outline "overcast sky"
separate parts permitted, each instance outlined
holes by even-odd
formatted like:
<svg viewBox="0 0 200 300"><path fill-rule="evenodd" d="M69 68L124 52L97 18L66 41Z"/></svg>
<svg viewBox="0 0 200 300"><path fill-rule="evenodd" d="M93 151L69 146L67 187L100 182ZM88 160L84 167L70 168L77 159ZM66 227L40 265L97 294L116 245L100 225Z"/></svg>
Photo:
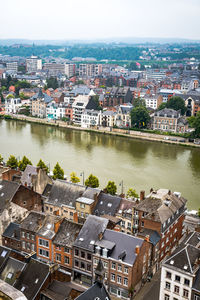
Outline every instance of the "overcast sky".
<svg viewBox="0 0 200 300"><path fill-rule="evenodd" d="M142 37L179 38L200 39L200 0L97 0L33 0L35 1L27 0L1 0L0 33L0 38L52 39L97 39L119 37Z"/></svg>

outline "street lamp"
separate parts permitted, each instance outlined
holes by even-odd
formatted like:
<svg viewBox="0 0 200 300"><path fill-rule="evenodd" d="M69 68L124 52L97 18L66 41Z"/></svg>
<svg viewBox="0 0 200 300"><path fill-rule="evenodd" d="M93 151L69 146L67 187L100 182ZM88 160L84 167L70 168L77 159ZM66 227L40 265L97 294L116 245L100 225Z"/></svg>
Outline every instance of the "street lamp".
<svg viewBox="0 0 200 300"><path fill-rule="evenodd" d="M80 174L80 176L82 176L83 180L83 184L84 186L84 181L85 183L84 178L84 172L83 170Z"/></svg>
<svg viewBox="0 0 200 300"><path fill-rule="evenodd" d="M120 187L121 185L121 194L123 194L123 179L119 184Z"/></svg>

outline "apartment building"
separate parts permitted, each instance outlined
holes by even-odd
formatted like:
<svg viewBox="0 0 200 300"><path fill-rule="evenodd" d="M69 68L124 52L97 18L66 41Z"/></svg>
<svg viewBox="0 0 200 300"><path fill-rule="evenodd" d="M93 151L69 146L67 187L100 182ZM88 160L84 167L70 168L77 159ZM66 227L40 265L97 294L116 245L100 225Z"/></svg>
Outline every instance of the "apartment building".
<svg viewBox="0 0 200 300"><path fill-rule="evenodd" d="M33 116L36 116L40 118L45 118L46 116L46 110L47 104L51 102L52 100L52 98L45 93L44 94L40 88L39 92L34 95L31 99L32 100L31 105L31 112Z"/></svg>
<svg viewBox="0 0 200 300"><path fill-rule="evenodd" d="M88 77L93 77L101 74L102 72L102 65L100 64L79 64L79 76L81 77L90 76Z"/></svg>
<svg viewBox="0 0 200 300"><path fill-rule="evenodd" d="M38 70L42 70L42 59L41 59L36 56L31 56L31 57L26 59L26 70L28 73L37 72Z"/></svg>

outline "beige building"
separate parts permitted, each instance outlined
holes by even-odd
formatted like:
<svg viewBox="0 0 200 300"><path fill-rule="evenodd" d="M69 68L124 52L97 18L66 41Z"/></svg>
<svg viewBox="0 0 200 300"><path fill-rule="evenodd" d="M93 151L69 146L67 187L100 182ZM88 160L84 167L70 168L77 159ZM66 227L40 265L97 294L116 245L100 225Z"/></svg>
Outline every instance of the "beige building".
<svg viewBox="0 0 200 300"><path fill-rule="evenodd" d="M48 103L52 101L52 98L46 94L42 92L41 88L38 93L34 95L31 99L32 101L31 108L31 112L33 116L36 116L40 118L45 118L46 116L46 108Z"/></svg>

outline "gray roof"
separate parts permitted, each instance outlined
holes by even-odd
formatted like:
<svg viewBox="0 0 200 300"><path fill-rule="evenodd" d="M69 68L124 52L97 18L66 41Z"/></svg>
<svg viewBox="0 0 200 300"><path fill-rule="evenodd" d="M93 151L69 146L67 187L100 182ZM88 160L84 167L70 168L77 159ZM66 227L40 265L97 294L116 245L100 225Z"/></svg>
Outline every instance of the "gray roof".
<svg viewBox="0 0 200 300"><path fill-rule="evenodd" d="M90 287L90 288L75 299L76 300L92 300L96 299L105 300L111 300L111 299L108 292L107 291L105 286L104 285L101 285L97 282Z"/></svg>
<svg viewBox="0 0 200 300"><path fill-rule="evenodd" d="M11 257L9 257L0 275L0 279L4 280L4 281L13 286L15 282L17 277L21 271L22 271L26 264L25 263L15 259Z"/></svg>
<svg viewBox="0 0 200 300"><path fill-rule="evenodd" d="M15 223L11 222L6 229L2 235L4 237L6 237L18 240L19 242L20 240L20 225Z"/></svg>
<svg viewBox="0 0 200 300"><path fill-rule="evenodd" d="M176 250L165 262L164 264L168 266L172 266L172 268L176 268L181 270L183 272L194 274L194 271L196 271L196 263L200 258L200 249L198 249L195 247L189 244L185 245L182 245L178 248Z"/></svg>
<svg viewBox="0 0 200 300"><path fill-rule="evenodd" d="M72 247L72 246L80 231L82 227L82 225L80 224L74 223L65 219L62 222L62 223L59 228L58 232L57 232L55 237L53 243L59 245Z"/></svg>
<svg viewBox="0 0 200 300"><path fill-rule="evenodd" d="M192 289L195 291L198 291L200 294L200 266L196 274L196 275Z"/></svg>
<svg viewBox="0 0 200 300"><path fill-rule="evenodd" d="M149 240L154 246L157 245L157 244L160 240L161 238L157 231L150 229L144 229L138 233L140 234L138 235L145 237L148 235L149 236Z"/></svg>
<svg viewBox="0 0 200 300"><path fill-rule="evenodd" d="M41 99L46 103L48 103L52 101L53 99L45 93L37 92L39 93L37 93L31 97L31 100L36 100Z"/></svg>
<svg viewBox="0 0 200 300"><path fill-rule="evenodd" d="M21 229L28 230L28 231L37 232L39 230L43 223L46 217L46 215L42 213L38 212L31 211L28 216L24 219L20 225Z"/></svg>
<svg viewBox="0 0 200 300"><path fill-rule="evenodd" d="M70 206L75 207L75 200L82 196L83 192L85 191L86 187L81 185L72 183L62 180L56 180L53 185L50 192L47 202L55 205L58 206L66 205Z"/></svg>
<svg viewBox="0 0 200 300"><path fill-rule="evenodd" d="M188 236L184 239L183 243L186 245L187 244L189 244L195 247L198 247L200 243L200 233L195 231L194 232L190 232Z"/></svg>
<svg viewBox="0 0 200 300"><path fill-rule="evenodd" d="M22 272L14 285L14 287L20 290L24 287L25 287L23 293L29 300L35 299L36 296L39 292L41 287L44 283L46 279L50 272L49 270L49 266L46 264L38 261L34 259L31 259Z"/></svg>
<svg viewBox="0 0 200 300"><path fill-rule="evenodd" d="M98 201L94 209L94 214L97 215L110 215L114 216L116 213L120 205L121 199L121 198L117 196L113 196L109 194L103 193L102 192L99 196Z"/></svg>
<svg viewBox="0 0 200 300"><path fill-rule="evenodd" d="M4 298L4 297L1 299L5 299L20 300L27 300L27 299L23 294L23 293L19 291L10 285L5 282L1 280L0 281L0 292L3 292L7 297Z"/></svg>
<svg viewBox="0 0 200 300"><path fill-rule="evenodd" d="M179 118L180 114L180 111L178 111L171 109L165 108L161 110L154 113L154 116L163 117L165 117L166 114L166 116L172 118L170 117L174 116L174 118Z"/></svg>
<svg viewBox="0 0 200 300"><path fill-rule="evenodd" d="M100 233L104 233L108 223L108 220L106 219L91 215L89 215L86 220L76 240L75 241L74 246L77 247L83 248L93 252L94 250L94 246L95 242L99 239L98 237Z"/></svg>
<svg viewBox="0 0 200 300"><path fill-rule="evenodd" d="M141 247L144 242L145 241L141 238L140 238L130 235L124 233L106 229L104 233L102 241L103 239L107 240L116 244L113 250L109 255L111 258L118 261L119 260L119 256L124 252L126 253L125 258L124 256L123 262L128 264L133 265L137 257L137 255L135 252L136 245L137 246Z"/></svg>
<svg viewBox="0 0 200 300"><path fill-rule="evenodd" d="M77 199L76 202L82 203L90 205L90 204L94 203L94 200L84 197L81 197Z"/></svg>
<svg viewBox="0 0 200 300"><path fill-rule="evenodd" d="M3 246L0 246L0 272L2 268L10 254L11 250Z"/></svg>
<svg viewBox="0 0 200 300"><path fill-rule="evenodd" d="M55 223L59 222L61 219L61 217L53 215L46 215L46 217L41 227L38 232L38 235L42 236L48 239L53 239L56 233L55 232Z"/></svg>
<svg viewBox="0 0 200 300"><path fill-rule="evenodd" d="M6 206L12 199L19 188L20 185L16 182L9 181L3 180L1 181L0 182L0 214L3 211Z"/></svg>
<svg viewBox="0 0 200 300"><path fill-rule="evenodd" d="M90 199L94 199L94 197L99 195L101 191L100 189L96 188L87 187L87 188L84 192L82 196Z"/></svg>
<svg viewBox="0 0 200 300"><path fill-rule="evenodd" d="M25 184L25 182L28 186L31 185L32 181L32 175L37 175L37 167L31 165L27 165L26 168L23 173L21 177L21 182L24 186Z"/></svg>

